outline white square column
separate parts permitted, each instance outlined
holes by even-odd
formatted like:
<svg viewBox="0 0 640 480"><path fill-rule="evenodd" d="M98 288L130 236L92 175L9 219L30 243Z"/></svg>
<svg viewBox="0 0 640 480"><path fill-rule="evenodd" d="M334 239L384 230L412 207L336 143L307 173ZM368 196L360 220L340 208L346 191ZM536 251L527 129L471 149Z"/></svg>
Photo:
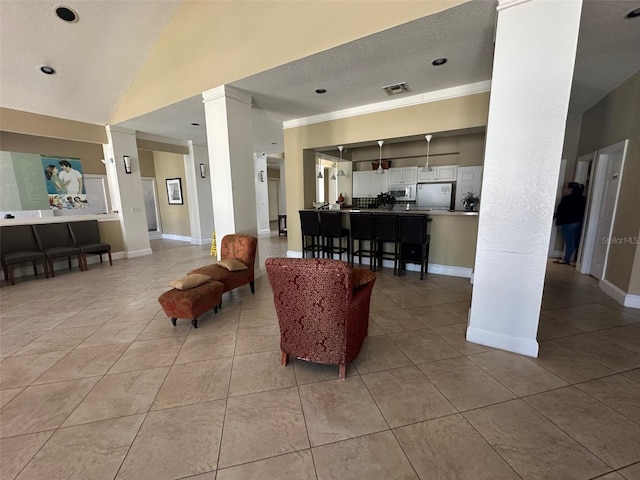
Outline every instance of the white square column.
<svg viewBox="0 0 640 480"><path fill-rule="evenodd" d="M210 179L211 173L208 156L208 147L195 144L189 140L189 154L184 156L184 165L187 189L189 193L189 210L191 233L191 244L198 245L210 244L212 240L212 235L214 228L214 222L211 185ZM200 165L204 165L204 179L202 175Z"/></svg>
<svg viewBox="0 0 640 480"><path fill-rule="evenodd" d="M106 130L109 143L103 146L112 209L118 210L124 245L127 259L151 254L144 199L135 131L107 125ZM130 156L131 174L126 174L124 164L123 156Z"/></svg>
<svg viewBox="0 0 640 480"><path fill-rule="evenodd" d="M205 108L210 175L216 238L219 243L224 235L234 233L257 235L256 200L254 173L254 162L252 148L251 97L227 84L207 91L202 94Z"/></svg>
<svg viewBox="0 0 640 480"><path fill-rule="evenodd" d="M467 336L468 341L535 357L539 351L536 337L541 305L550 235L577 44L582 0L501 0L499 5L493 73L487 132L473 292Z"/></svg>

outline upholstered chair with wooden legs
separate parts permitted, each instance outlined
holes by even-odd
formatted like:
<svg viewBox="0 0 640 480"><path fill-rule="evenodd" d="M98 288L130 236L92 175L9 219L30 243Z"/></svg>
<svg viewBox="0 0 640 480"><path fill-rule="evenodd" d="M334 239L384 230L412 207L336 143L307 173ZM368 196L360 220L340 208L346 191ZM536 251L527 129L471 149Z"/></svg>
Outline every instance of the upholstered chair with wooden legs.
<svg viewBox="0 0 640 480"><path fill-rule="evenodd" d="M339 379L345 379L346 366L356 358L367 335L370 299L376 277L375 273L365 269L352 269L347 262L330 259L293 258L269 258L264 262L272 291L281 334L282 365L286 365L290 356L313 362L339 366Z"/></svg>

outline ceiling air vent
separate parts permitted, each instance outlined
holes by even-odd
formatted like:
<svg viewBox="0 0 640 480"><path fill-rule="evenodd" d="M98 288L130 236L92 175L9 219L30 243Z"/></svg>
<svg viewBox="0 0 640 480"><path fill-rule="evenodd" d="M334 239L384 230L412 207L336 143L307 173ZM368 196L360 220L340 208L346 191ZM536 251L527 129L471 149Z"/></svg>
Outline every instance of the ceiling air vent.
<svg viewBox="0 0 640 480"><path fill-rule="evenodd" d="M395 95L410 91L409 90L409 88L406 82L401 82L403 83L400 83L383 87L383 89L387 94L388 95Z"/></svg>

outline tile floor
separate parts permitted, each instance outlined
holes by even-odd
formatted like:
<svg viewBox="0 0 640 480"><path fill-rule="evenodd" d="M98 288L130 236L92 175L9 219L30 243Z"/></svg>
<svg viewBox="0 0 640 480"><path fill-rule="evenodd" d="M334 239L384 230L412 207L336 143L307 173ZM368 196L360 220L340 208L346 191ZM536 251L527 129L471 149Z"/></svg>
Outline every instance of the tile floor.
<svg viewBox="0 0 640 480"><path fill-rule="evenodd" d="M209 263L208 248L171 241L153 241L153 256L116 261L112 267L93 264L87 272L61 270L55 279L25 279L1 288L0 447L1 479L176 479L221 480L254 479L593 479L640 480L640 311L622 308L599 291L594 279L578 275L571 267L549 264L539 333L540 358L533 359L468 343L463 338L472 289L467 279L430 275L422 282L414 272L398 278L386 269L379 274L371 303L370 333L357 360L349 367L347 381L338 381L338 368L295 361L286 368L279 366L279 334L268 282L261 272L254 296L247 287L224 295L222 312L201 316L198 330L183 320L174 328L155 301L173 279L199 265ZM286 238L274 236L260 238L260 258L286 255Z"/></svg>

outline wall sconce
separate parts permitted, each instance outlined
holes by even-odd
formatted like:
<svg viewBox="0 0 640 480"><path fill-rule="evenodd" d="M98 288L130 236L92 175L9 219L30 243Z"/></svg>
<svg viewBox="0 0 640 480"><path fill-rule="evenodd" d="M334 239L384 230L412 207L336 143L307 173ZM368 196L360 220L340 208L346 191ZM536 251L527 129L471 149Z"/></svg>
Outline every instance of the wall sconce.
<svg viewBox="0 0 640 480"><path fill-rule="evenodd" d="M265 181L265 177L264 170L261 170L259 175L260 181L264 183Z"/></svg>
<svg viewBox="0 0 640 480"><path fill-rule="evenodd" d="M125 173L130 174L131 174L131 163L130 156L126 155L124 156L123 157Z"/></svg>
<svg viewBox="0 0 640 480"><path fill-rule="evenodd" d="M201 178L206 178L206 165L202 163L199 164L200 174Z"/></svg>

